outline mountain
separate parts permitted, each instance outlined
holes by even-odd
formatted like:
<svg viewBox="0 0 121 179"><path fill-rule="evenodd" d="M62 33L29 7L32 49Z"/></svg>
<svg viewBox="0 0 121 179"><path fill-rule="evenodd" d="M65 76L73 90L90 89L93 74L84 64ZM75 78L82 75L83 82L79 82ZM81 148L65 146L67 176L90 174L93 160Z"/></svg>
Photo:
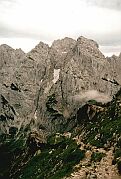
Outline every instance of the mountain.
<svg viewBox="0 0 121 179"><path fill-rule="evenodd" d="M61 178L72 172L74 166L86 158L88 147L91 159L87 162L91 167L85 165L88 171L84 170L88 178L94 173L92 165L98 166L99 161L106 157L108 153L113 151L112 160L114 164L114 172L111 177L116 176L120 173L120 144L118 144L120 137L120 95L121 73L121 64L120 66L121 55L104 58L106 57L100 52L98 44L94 41L81 36L76 40L67 37L61 40L54 41L51 47L41 41L33 50L26 54L20 49L15 50L6 45L0 45L0 87L1 91L0 106L0 151L1 165L0 174L1 178ZM105 172L100 170L101 175ZM93 146L99 148L94 150ZM33 169L36 164L37 169ZM93 174L98 178L100 176ZM114 149L111 148L115 144ZM51 163L51 167L47 166ZM115 167L118 166L118 171ZM102 152L99 151L103 148ZM40 165L38 162L41 160Z"/></svg>

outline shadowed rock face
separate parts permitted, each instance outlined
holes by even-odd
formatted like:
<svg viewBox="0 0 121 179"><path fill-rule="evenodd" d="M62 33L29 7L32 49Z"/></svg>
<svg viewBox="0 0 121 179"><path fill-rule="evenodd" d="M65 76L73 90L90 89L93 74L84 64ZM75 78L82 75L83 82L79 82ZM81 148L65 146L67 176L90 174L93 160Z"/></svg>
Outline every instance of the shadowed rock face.
<svg viewBox="0 0 121 179"><path fill-rule="evenodd" d="M15 50L6 45L0 45L0 91L1 95L0 104L0 126L1 133L9 133L9 127L15 127L19 130L29 124L31 129L38 129L43 135L48 133L64 131L73 127L76 123L76 121L70 122L69 119L75 109L82 104L82 102L74 99L73 96L80 95L89 90L96 90L101 93L101 95L113 96L117 92L120 87L121 81L121 66L120 64L121 56L117 57L105 58L98 48L98 44L94 41L80 36L77 41L66 37L65 39L54 41L51 47L41 42L32 50L26 54L20 49ZM7 100L4 106L3 104L3 99Z"/></svg>

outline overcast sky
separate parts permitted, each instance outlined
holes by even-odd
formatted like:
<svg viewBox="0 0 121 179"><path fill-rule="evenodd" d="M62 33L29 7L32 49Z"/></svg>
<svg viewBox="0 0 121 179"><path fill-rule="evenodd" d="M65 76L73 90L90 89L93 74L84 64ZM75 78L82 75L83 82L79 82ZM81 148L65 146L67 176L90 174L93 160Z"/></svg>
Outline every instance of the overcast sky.
<svg viewBox="0 0 121 179"><path fill-rule="evenodd" d="M104 54L109 56L113 54L117 54L118 55L121 50L121 0L0 0L0 44L6 43L14 48L22 48L26 53L30 50L41 41L46 43L51 44L53 40L65 37L66 36L71 37L75 39L82 35L86 37L91 38L97 41L100 47Z"/></svg>

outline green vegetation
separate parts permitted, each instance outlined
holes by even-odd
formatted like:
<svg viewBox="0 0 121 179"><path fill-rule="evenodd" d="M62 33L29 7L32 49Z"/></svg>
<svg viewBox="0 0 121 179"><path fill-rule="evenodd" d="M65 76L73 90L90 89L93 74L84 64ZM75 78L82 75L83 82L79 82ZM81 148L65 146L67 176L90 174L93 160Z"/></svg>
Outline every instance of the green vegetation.
<svg viewBox="0 0 121 179"><path fill-rule="evenodd" d="M120 136L121 134L121 109L119 105L116 100L117 99L112 99L114 100L110 103L106 105L108 106L103 107L104 109L105 110L97 114L96 115L94 119L92 119L92 121L84 123L83 124L83 119L81 124L85 125L84 126L85 131L85 135L84 138L86 143L91 143L89 144L94 145L98 147L104 147L107 143L110 145L114 143L115 141L115 136L118 135Z"/></svg>
<svg viewBox="0 0 121 179"><path fill-rule="evenodd" d="M120 175L121 173L121 147L117 148L116 149L114 152L114 161L113 159L114 164L118 165L117 166L117 168Z"/></svg>
<svg viewBox="0 0 121 179"><path fill-rule="evenodd" d="M19 176L19 178L26 179L30 178L35 179L33 178L46 179L59 179L65 176L65 175L69 175L73 170L73 167L80 162L80 160L84 158L85 154L85 152L80 150L76 143L76 142L71 139L67 139L63 137L55 143L57 137L58 138L60 137L55 136L55 140L53 135L51 139L51 136L48 141L48 148L47 148L44 150L38 155L32 158L28 163L23 169L21 172L23 174Z"/></svg>
<svg viewBox="0 0 121 179"><path fill-rule="evenodd" d="M20 136L18 140L15 140L13 136L14 135L10 136L12 135L8 136L4 136L4 144L1 144L0 147L0 178L6 178L8 179L10 174L10 172L14 166L14 165L17 166L18 162L20 164L24 157L24 155L22 159L21 156L21 155L25 153L26 143L25 139L23 135ZM16 167L14 168L18 169Z"/></svg>
<svg viewBox="0 0 121 179"><path fill-rule="evenodd" d="M15 127L10 127L9 129L9 133L12 137L13 136L17 133L18 129Z"/></svg>
<svg viewBox="0 0 121 179"><path fill-rule="evenodd" d="M97 152L93 152L91 156L91 161L98 162L102 161L100 160L106 155L103 153Z"/></svg>
<svg viewBox="0 0 121 179"><path fill-rule="evenodd" d="M18 129L12 126L9 131L9 135L2 134L0 137L0 178L27 179L60 179L65 176L69 176L73 172L75 165L79 163L85 156L85 150L81 150L75 141L71 138L66 138L63 134L57 133L52 135L47 138L47 143L37 143L36 136L29 141L27 135L30 131L30 125L28 124L25 129L23 126L18 133ZM55 93L49 96L46 104L47 112L54 125L54 121L56 121L55 130L56 130L58 126L60 127L58 131L66 131L66 127L72 123L76 119L78 124L77 124L76 128L71 129L72 137L83 132L83 142L99 147L103 147L107 149L111 147L111 146L115 146L114 151L114 159L111 164L116 165L119 172L121 174L121 117L121 98L120 93L111 102L106 105L97 104L95 101L91 101L81 108L77 115L72 117L68 122L64 124L64 120L63 116L56 111L55 107L57 103L55 96ZM93 152L91 156L91 162L100 162L105 155L104 153L97 152ZM87 108L92 105L94 107L91 112L95 112L93 117L89 119L89 113L88 113L91 108ZM41 125L40 128L44 128Z"/></svg>
<svg viewBox="0 0 121 179"><path fill-rule="evenodd" d="M81 129L83 125L83 129L84 133L83 138L85 143L88 143L99 148L102 147L108 150L112 146L114 146L114 159L112 162L113 165L117 164L117 168L120 174L121 174L121 89L113 99L112 101L107 104L104 105L98 104L97 105L95 101L90 101L86 104L93 105L95 105L95 109L97 108L95 115L90 121L87 115L87 117L87 118L82 117L82 112L78 113L81 116L77 117L79 118L79 122L78 126ZM91 157L91 160L95 162L100 161L104 155L104 154L96 152L97 153L93 153ZM97 110L100 108L104 110L99 111ZM87 114L86 115L87 111L85 111L85 112L85 117Z"/></svg>
<svg viewBox="0 0 121 179"><path fill-rule="evenodd" d="M73 167L80 162L80 160L84 158L85 154L85 151L81 151L75 141L71 139L69 139L60 134L55 134L57 135L53 135L48 138L47 143L43 149L39 148L35 148L37 149L32 153L31 154L31 150L27 144L23 135L20 136L18 140L8 138L4 144L4 145L0 146L0 178L8 178L6 179L13 178L20 178L25 179L32 178L32 179L36 178L43 179L43 178L47 179L54 179L58 178L58 179L70 174L73 170ZM41 150L41 151L42 152L38 152L38 150Z"/></svg>
<svg viewBox="0 0 121 179"><path fill-rule="evenodd" d="M118 148L115 150L114 157L116 159L120 157L121 157L121 148Z"/></svg>
<svg viewBox="0 0 121 179"><path fill-rule="evenodd" d="M97 100L89 100L87 103L87 104L91 105L95 105L100 106L103 104L100 102L95 101ZM103 105L104 107L104 104Z"/></svg>
<svg viewBox="0 0 121 179"><path fill-rule="evenodd" d="M57 104L57 103L56 99L55 94L51 94L53 95L48 96L48 101L46 103L47 111L53 114L54 113L57 111L52 108Z"/></svg>
<svg viewBox="0 0 121 179"><path fill-rule="evenodd" d="M121 173L121 160L118 160L117 164L117 168L120 175Z"/></svg>
<svg viewBox="0 0 121 179"><path fill-rule="evenodd" d="M55 94L51 94L53 95L48 96L48 99L46 103L47 112L48 112L50 117L54 122L55 119L59 119L62 120L63 119L63 115L58 112L55 108L55 107L57 103L56 97Z"/></svg>

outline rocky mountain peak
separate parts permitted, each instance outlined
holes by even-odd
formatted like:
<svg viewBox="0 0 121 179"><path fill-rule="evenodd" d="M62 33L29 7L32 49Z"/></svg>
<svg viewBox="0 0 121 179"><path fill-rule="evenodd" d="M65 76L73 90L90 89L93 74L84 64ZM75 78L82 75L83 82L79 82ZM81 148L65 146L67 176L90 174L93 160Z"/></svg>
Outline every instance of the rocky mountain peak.
<svg viewBox="0 0 121 179"><path fill-rule="evenodd" d="M42 49L46 49L49 48L49 45L44 43L40 41L39 44L36 45L34 49L32 49L32 51L35 50L39 51L38 52L42 50Z"/></svg>
<svg viewBox="0 0 121 179"><path fill-rule="evenodd" d="M71 48L76 44L76 40L73 39L68 37L64 37L66 38L60 40L59 38L59 40L55 40L52 44L52 48L58 50L56 51L61 50L67 50L67 51ZM63 53L66 53L66 51L63 51Z"/></svg>
<svg viewBox="0 0 121 179"><path fill-rule="evenodd" d="M27 53L27 57L32 60L35 61L33 60L38 61L39 60L41 64L41 60L42 61L46 58L47 58L49 50L49 45L46 44L42 42L41 42L34 47L36 48L34 48L29 52Z"/></svg>
<svg viewBox="0 0 121 179"><path fill-rule="evenodd" d="M82 36L81 36L77 39L77 43L81 54L82 53L85 54L87 56L92 56L92 57L100 59L104 59L105 57L104 56L99 49L99 45L94 40L88 39Z"/></svg>
<svg viewBox="0 0 121 179"><path fill-rule="evenodd" d="M13 48L6 44L2 44L1 46L0 44L0 49L4 51L5 50L15 50Z"/></svg>
<svg viewBox="0 0 121 179"><path fill-rule="evenodd" d="M120 51L119 57L121 60L121 53Z"/></svg>
<svg viewBox="0 0 121 179"><path fill-rule="evenodd" d="M54 41L51 47L41 42L32 50L26 54L20 49L15 50L6 45L0 45L0 178L22 178L50 178L53 174L55 178L61 178L57 176L64 176L72 171L73 166L77 164L87 155L86 149L91 154L87 166L80 163L82 165L97 176L96 171L91 171L96 169L94 161L99 162L105 156L109 157L107 152L101 153L100 150L93 150L93 145L104 147L108 147L115 146L115 150L119 150L116 154L114 163L119 162L119 170L121 167L121 161L119 158L121 143L119 136L120 134L121 94L120 88L121 86L121 72L120 57L114 56L110 58L105 58L98 48L98 44L94 41L81 36L76 40L67 37L61 40ZM83 147L82 141L82 136L86 143L85 147ZM119 91L118 95L114 100L113 96ZM31 163L30 168L25 166ZM90 177L91 173L86 173ZM86 144L90 141L90 145ZM91 170L89 165L92 165ZM35 168L36 163L37 169Z"/></svg>
<svg viewBox="0 0 121 179"><path fill-rule="evenodd" d="M80 36L77 40L77 41L79 44L83 44L85 47L88 46L93 46L94 47L99 48L99 46L96 41L92 40L93 39L88 39L82 36Z"/></svg>
<svg viewBox="0 0 121 179"><path fill-rule="evenodd" d="M1 95L7 100L9 105L15 110L18 117L15 115L14 119L18 119L15 122L8 119L3 126L8 127L8 128L12 125L17 125L18 121L22 120L23 116L26 124L32 120L35 122L32 127L44 126L45 130L41 130L44 132L47 131L54 132L60 130L60 126L66 125L67 120L64 120L65 116L69 117L78 106L83 103L79 100L75 100L78 95L80 100L84 93L89 90L96 90L109 96L111 96L118 91L120 82L120 67L118 64L118 61L110 63L99 50L96 42L81 36L76 40L67 37L61 40L54 41L51 47L41 42L33 49L27 54L20 50L15 50L6 45L1 46L0 51L0 69L1 67L0 75ZM55 118L55 114L50 114L51 109L55 113L59 113L58 118L53 122L53 118ZM52 100L53 102L53 106L49 106L48 103ZM10 49L10 52L5 51L4 49ZM118 73L116 72L117 64L118 66ZM116 73L111 72L115 71Z"/></svg>

